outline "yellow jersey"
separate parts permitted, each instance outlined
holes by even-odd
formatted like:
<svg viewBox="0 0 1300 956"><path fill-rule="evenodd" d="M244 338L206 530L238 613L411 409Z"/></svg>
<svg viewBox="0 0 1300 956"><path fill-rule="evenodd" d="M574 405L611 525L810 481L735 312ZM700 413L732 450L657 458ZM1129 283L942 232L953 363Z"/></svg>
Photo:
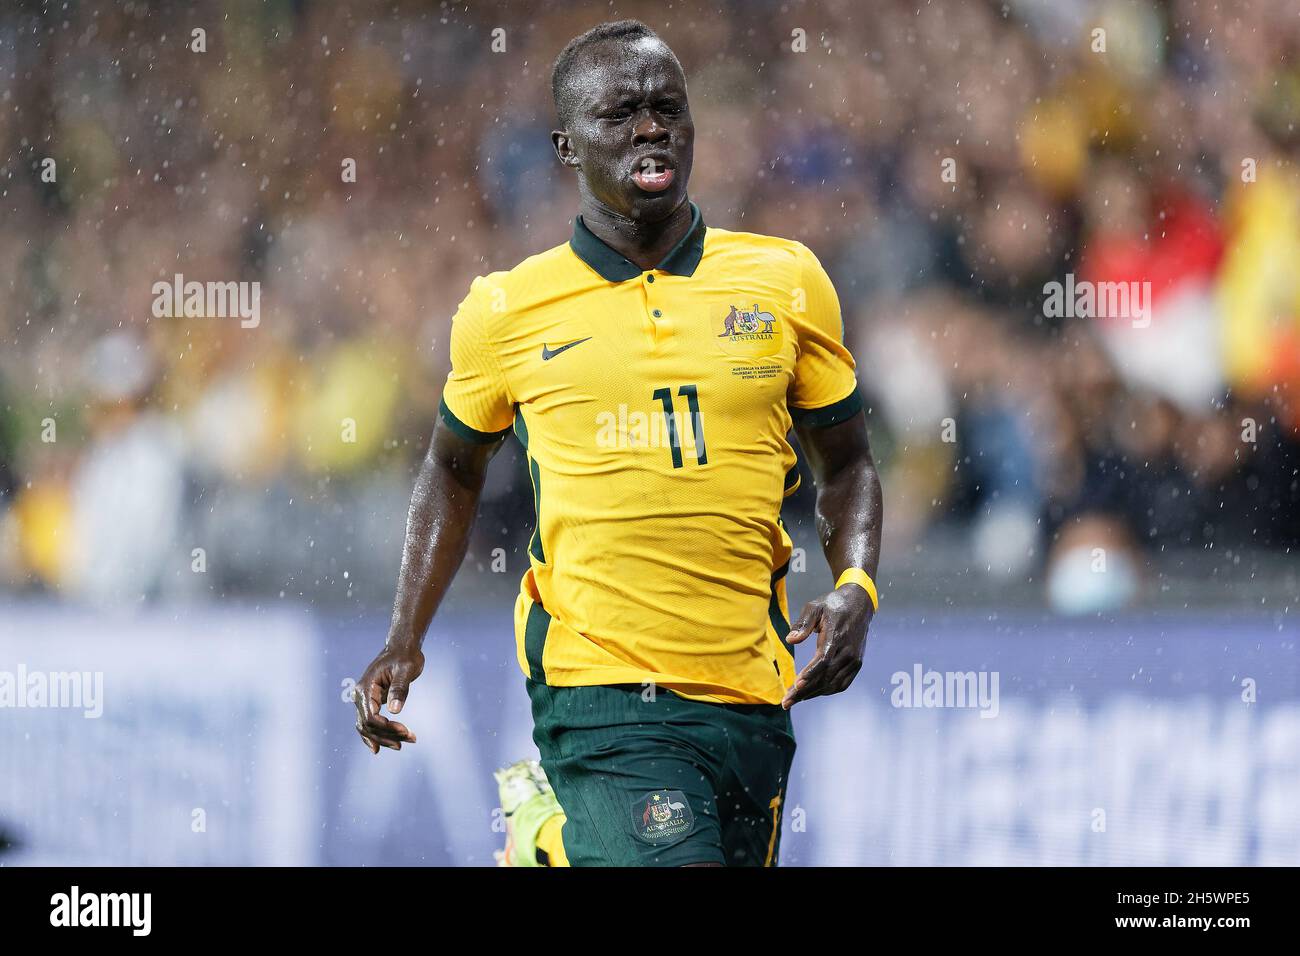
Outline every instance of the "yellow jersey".
<svg viewBox="0 0 1300 956"><path fill-rule="evenodd" d="M655 269L643 270L597 238L577 216L573 238L508 270L477 278L452 321L450 371L439 411L446 425L470 441L497 441L513 427L526 452L537 516L514 618L518 661L528 678L552 685L653 684L690 698L725 703L778 703L794 677L784 579L793 546L780 521L781 500L798 486L796 455L788 439L793 420L821 427L847 420L861 409L852 357L845 347L838 297L817 258L799 242L706 227L692 203L692 229Z"/></svg>

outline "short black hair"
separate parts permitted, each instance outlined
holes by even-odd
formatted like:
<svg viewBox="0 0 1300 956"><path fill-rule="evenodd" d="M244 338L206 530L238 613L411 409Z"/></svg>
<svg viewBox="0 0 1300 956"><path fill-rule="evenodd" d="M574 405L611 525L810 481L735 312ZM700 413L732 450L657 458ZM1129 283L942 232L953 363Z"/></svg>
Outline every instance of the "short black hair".
<svg viewBox="0 0 1300 956"><path fill-rule="evenodd" d="M568 89L568 79L581 53L590 46L603 41L612 39L635 40L651 38L664 42L651 28L634 18L602 23L569 41L557 57L552 68L551 84L556 113L561 125L567 125L572 112L572 98Z"/></svg>

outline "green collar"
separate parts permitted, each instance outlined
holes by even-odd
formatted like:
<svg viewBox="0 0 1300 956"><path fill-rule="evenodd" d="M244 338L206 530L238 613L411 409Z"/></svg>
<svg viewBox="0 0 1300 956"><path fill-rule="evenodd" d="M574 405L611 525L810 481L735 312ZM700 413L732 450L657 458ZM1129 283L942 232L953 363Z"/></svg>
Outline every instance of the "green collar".
<svg viewBox="0 0 1300 956"><path fill-rule="evenodd" d="M607 281L616 283L640 276L644 270L610 247L589 230L580 215L575 218L574 232L569 244L577 256ZM690 202L692 217L691 228L655 268L675 275L692 276L702 257L706 230L698 205Z"/></svg>

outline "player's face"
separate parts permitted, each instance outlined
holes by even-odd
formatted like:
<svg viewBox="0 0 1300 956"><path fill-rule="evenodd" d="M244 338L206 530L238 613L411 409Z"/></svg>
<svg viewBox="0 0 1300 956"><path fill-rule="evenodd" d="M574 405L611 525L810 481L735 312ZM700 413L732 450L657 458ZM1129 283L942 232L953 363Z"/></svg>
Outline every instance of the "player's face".
<svg viewBox="0 0 1300 956"><path fill-rule="evenodd" d="M657 40L642 40L630 43L609 41L592 49L571 76L577 96L568 131L556 135L556 147L562 159L576 167L593 198L620 216L652 222L663 220L685 200L693 158L694 128L688 105L684 74L666 46Z"/></svg>

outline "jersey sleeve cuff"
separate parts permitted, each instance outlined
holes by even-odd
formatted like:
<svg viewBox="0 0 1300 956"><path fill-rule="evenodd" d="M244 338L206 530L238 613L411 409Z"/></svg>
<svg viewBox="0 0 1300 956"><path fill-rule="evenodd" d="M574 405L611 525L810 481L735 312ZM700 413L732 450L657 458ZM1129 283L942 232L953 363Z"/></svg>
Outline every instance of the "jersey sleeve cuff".
<svg viewBox="0 0 1300 956"><path fill-rule="evenodd" d="M832 426L845 421L862 411L863 404L860 392L856 386L850 394L837 402L819 408L807 409L791 407L790 412L794 424L808 428L820 428Z"/></svg>
<svg viewBox="0 0 1300 956"><path fill-rule="evenodd" d="M503 439L511 430L510 426L500 430L487 432L478 430L466 424L451 411L444 400L440 400L439 414L446 425L461 438L472 443L483 444L489 444Z"/></svg>
<svg viewBox="0 0 1300 956"><path fill-rule="evenodd" d="M786 472L784 483L783 497L789 497L799 488L801 481L798 465L797 463Z"/></svg>

